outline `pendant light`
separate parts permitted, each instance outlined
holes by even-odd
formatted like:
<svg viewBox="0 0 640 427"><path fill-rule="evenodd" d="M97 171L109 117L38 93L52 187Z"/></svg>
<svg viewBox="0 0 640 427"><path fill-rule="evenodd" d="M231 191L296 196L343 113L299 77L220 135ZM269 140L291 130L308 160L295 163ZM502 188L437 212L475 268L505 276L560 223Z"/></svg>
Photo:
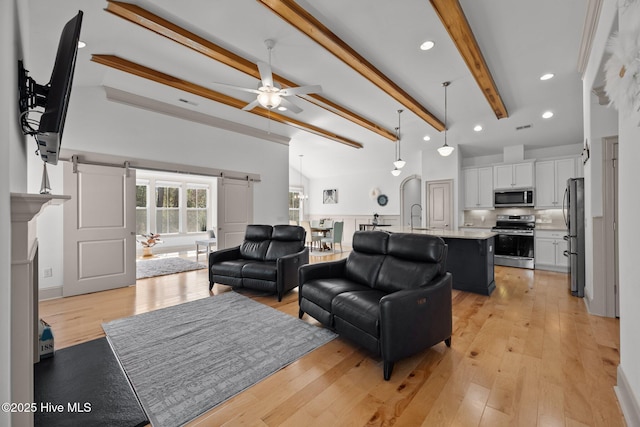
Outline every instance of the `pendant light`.
<svg viewBox="0 0 640 427"><path fill-rule="evenodd" d="M400 116L403 111L402 109L398 110L397 109L398 115L398 126L396 129L396 134L398 149L398 155L397 160L393 162L396 169L401 169L405 166L406 162L400 158L401 150L401 146L400 125Z"/></svg>
<svg viewBox="0 0 640 427"><path fill-rule="evenodd" d="M299 199L304 200L308 199L308 195L304 194L303 190L302 179L302 160L304 156L305 155L300 154L299 156L300 160L299 162L300 166L299 171L299 183L301 191L301 192L298 193L296 197Z"/></svg>
<svg viewBox="0 0 640 427"><path fill-rule="evenodd" d="M437 148L440 155L445 157L450 155L454 151L454 147L449 146L447 143L447 88L450 84L450 82L441 83L445 90L445 109L444 132L444 146Z"/></svg>

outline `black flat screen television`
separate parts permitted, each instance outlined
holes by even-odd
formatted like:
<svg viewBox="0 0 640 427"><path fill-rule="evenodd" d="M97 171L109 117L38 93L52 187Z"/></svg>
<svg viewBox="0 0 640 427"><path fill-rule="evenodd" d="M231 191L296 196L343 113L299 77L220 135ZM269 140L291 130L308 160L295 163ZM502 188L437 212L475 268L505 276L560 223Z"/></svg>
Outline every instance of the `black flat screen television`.
<svg viewBox="0 0 640 427"><path fill-rule="evenodd" d="M19 61L20 121L24 133L34 136L37 142L39 153L43 161L52 164L57 164L72 85L82 21L83 12L79 11L77 15L64 26L60 39L53 69L49 83L45 85L38 85L30 76ZM40 107L42 113L36 129L33 125L33 120L29 120L29 112Z"/></svg>

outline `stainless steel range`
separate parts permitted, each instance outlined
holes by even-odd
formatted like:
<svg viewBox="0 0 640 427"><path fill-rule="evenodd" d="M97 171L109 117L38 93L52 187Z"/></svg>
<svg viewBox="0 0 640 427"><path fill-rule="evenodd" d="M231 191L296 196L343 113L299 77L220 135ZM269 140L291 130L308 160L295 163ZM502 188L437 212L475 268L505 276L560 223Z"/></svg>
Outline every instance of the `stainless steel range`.
<svg viewBox="0 0 640 427"><path fill-rule="evenodd" d="M535 215L497 215L496 226L491 229L499 235L496 238L495 259L494 263L498 265L534 269L534 239Z"/></svg>

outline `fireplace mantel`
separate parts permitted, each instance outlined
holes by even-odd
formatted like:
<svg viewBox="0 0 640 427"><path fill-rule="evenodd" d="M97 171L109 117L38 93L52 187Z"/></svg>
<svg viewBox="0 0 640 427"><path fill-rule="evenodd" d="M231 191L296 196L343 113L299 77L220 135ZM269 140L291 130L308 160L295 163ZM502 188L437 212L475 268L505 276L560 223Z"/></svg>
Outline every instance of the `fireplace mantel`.
<svg viewBox="0 0 640 427"><path fill-rule="evenodd" d="M24 193L11 193L11 218L12 222L27 222L36 217L43 209L46 205L58 205L63 203L71 198L71 196L63 195L40 194Z"/></svg>
<svg viewBox="0 0 640 427"><path fill-rule="evenodd" d="M36 221L32 221L49 205L59 205L70 199L71 196L43 194L11 193L11 220L12 224L11 237L11 355L11 397L13 402L33 402L33 364L39 360L37 343L38 309L38 244L36 234ZM33 413L13 413L12 418L12 425L33 426Z"/></svg>

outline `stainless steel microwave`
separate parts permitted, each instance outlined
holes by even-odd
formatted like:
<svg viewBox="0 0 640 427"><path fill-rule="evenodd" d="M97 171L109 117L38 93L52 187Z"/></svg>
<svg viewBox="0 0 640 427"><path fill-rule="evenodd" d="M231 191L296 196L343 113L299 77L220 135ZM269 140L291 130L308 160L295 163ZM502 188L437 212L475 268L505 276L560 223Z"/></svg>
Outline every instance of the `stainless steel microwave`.
<svg viewBox="0 0 640 427"><path fill-rule="evenodd" d="M505 207L534 207L534 189L521 189L519 190L494 190L494 208Z"/></svg>

